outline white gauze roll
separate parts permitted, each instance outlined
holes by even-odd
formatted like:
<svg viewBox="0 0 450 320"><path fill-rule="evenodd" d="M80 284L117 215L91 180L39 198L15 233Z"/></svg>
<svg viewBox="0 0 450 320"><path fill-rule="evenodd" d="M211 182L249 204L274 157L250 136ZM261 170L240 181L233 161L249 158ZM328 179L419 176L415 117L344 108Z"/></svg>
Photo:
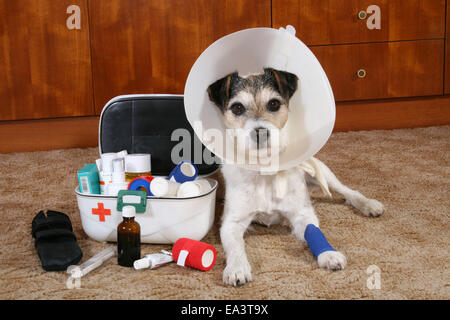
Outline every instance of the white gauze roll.
<svg viewBox="0 0 450 320"><path fill-rule="evenodd" d="M170 181L164 178L160 177L156 177L151 181L150 186L150 191L153 195L157 197L170 196L175 196L177 195L177 191L180 185L180 184L174 181Z"/></svg>
<svg viewBox="0 0 450 320"><path fill-rule="evenodd" d="M194 197L208 192L211 188L211 184L205 179L197 179L199 180L190 181L182 183L178 188L177 197Z"/></svg>

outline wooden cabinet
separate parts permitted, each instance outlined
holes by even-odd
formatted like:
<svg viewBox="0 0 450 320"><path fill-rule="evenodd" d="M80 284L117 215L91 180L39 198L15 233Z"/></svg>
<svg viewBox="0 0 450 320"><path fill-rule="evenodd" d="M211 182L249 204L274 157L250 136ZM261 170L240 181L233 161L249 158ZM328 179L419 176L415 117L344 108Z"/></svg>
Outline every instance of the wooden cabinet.
<svg viewBox="0 0 450 320"><path fill-rule="evenodd" d="M67 147L95 146L98 142L97 131L98 116L106 102L117 95L136 93L183 93L186 78L192 65L204 49L220 37L238 30L255 27L284 27L289 24L296 28L296 36L309 46L323 67L330 81L337 104L336 131L450 124L450 21L450 0L189 0L0 0L0 140L9 142L0 146L0 152L40 150ZM69 29L65 24L70 14L66 10L71 6L78 6L80 16L80 29Z"/></svg>
<svg viewBox="0 0 450 320"><path fill-rule="evenodd" d="M129 93L183 93L185 81L192 65L204 49L217 39L229 33L250 27L270 27L270 0L196 0L184 1L170 0L160 1L132 0L98 0L89 2L92 45L92 54L96 112L99 113L108 100L117 95Z"/></svg>
<svg viewBox="0 0 450 320"><path fill-rule="evenodd" d="M386 41L429 39L443 38L445 31L445 0L272 0L272 7L273 26L277 28L290 24L296 28L298 37L308 45L341 44ZM371 16L377 12L368 13L368 8L374 5L379 6L380 28L369 29L368 24L373 25Z"/></svg>
<svg viewBox="0 0 450 320"><path fill-rule="evenodd" d="M93 104L89 30L86 0L60 0L56 1L42 0L29 1L25 0L0 0L0 99L1 103L0 112L0 120L11 120L37 118L53 118L58 117L81 116L93 114ZM80 22L81 29L69 30L65 24L68 17L67 8L71 5L77 5L81 9Z"/></svg>
<svg viewBox="0 0 450 320"><path fill-rule="evenodd" d="M446 28L446 44L445 65L445 84L444 93L446 94L450 94L450 25L449 21L447 21ZM450 19L450 3L447 3L447 19Z"/></svg>
<svg viewBox="0 0 450 320"><path fill-rule="evenodd" d="M326 72L337 101L419 96L436 95L442 94L444 51L444 40L423 40L421 41L408 41L362 44L327 46L316 46L311 48Z"/></svg>
<svg viewBox="0 0 450 320"><path fill-rule="evenodd" d="M278 27L290 24L296 28L296 35L311 48L322 65L329 79L337 101L364 100L386 98L418 97L443 94L443 77L445 46L445 0L348 0L344 1L334 0L273 0L273 26Z"/></svg>

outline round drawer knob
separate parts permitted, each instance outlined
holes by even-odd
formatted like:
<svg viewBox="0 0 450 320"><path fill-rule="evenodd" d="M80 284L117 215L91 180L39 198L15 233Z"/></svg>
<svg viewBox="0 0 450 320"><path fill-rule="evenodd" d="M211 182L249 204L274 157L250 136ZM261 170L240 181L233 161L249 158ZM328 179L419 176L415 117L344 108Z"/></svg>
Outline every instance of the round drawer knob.
<svg viewBox="0 0 450 320"><path fill-rule="evenodd" d="M367 16L367 15L366 11L362 10L358 13L358 18L362 20L364 20Z"/></svg>
<svg viewBox="0 0 450 320"><path fill-rule="evenodd" d="M357 76L360 78L364 78L366 75L366 71L363 69L359 69L357 72Z"/></svg>

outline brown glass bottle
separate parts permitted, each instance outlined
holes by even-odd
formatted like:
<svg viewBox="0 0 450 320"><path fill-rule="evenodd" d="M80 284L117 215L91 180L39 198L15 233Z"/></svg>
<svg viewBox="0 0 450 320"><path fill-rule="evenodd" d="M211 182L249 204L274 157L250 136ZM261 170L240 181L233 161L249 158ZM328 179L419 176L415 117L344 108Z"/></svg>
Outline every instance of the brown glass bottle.
<svg viewBox="0 0 450 320"><path fill-rule="evenodd" d="M118 264L122 266L129 267L133 267L134 261L140 259L140 226L135 220L135 206L125 206L122 210L123 221L119 224L117 228Z"/></svg>

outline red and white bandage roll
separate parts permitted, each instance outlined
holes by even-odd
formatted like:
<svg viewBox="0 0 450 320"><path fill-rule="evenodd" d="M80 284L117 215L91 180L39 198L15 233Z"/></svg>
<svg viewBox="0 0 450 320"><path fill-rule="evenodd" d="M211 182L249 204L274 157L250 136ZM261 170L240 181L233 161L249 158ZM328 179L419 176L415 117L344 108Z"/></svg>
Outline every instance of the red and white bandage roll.
<svg viewBox="0 0 450 320"><path fill-rule="evenodd" d="M206 243L199 241L186 238L179 238L175 243L172 250L172 254L174 261L176 261L178 265L183 266L187 266L198 269L203 271L207 271L211 269L214 265L216 261L217 254L216 249L212 246Z"/></svg>

